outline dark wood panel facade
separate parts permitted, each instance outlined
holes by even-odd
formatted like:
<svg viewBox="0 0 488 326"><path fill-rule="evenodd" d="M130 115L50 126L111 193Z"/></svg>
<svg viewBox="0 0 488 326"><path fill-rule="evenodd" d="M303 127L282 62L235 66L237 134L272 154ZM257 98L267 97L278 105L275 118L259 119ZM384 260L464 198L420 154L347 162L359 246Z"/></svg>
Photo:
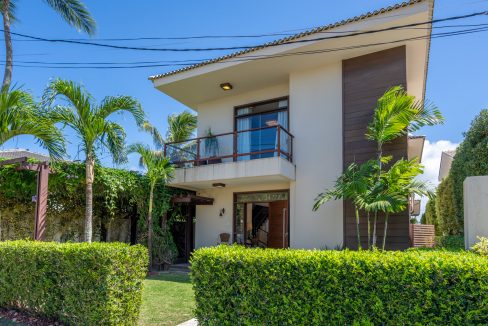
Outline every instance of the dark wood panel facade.
<svg viewBox="0 0 488 326"><path fill-rule="evenodd" d="M364 136L368 124L371 120L377 100L386 90L395 85L401 85L407 88L406 71L406 46L402 46L354 58L343 61L343 150L343 165L344 169L353 162L360 164L376 156L376 146L374 142L366 140ZM387 248L395 250L408 248L410 244L409 235L409 215L407 210L402 213L390 216L387 240ZM354 210L352 204L344 201L344 245L349 248L357 249L357 240ZM407 156L407 137L403 137L385 145L383 151L385 155L393 155L394 160ZM360 221L360 232L363 247L367 245L367 222L365 218ZM377 228L378 236L378 244L382 243L383 228L384 222L383 215L378 220Z"/></svg>

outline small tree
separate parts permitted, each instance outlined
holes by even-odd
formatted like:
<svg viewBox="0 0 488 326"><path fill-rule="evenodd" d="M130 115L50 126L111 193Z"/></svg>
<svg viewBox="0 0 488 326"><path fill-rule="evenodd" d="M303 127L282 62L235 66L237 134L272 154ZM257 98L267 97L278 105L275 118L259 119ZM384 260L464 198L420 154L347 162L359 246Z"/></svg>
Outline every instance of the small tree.
<svg viewBox="0 0 488 326"><path fill-rule="evenodd" d="M364 163L375 168L367 168L370 174L364 178L367 185L361 193L353 195L351 199L355 205L357 225L359 221L359 209L363 209L367 212L368 230L368 245L376 246L377 238L377 223L378 213L385 213L385 220L383 242L383 249L385 248L389 214L403 211L408 203L408 196L413 193L423 195L429 193L425 184L413 180L416 176L422 172L422 167L417 161L400 159L389 168L385 170L384 165L389 163L393 157L383 157L383 145L418 129L422 127L442 123L443 119L439 110L433 106L416 101L414 97L407 94L399 85L388 90L377 102L374 112L373 119L367 128L366 139L375 141L377 148L377 154L375 164L370 162ZM340 198L347 199L344 192L339 191L339 196L335 195L337 189L333 188L330 193L326 191L323 196L319 197L314 207L315 209L327 200ZM374 216L372 240L370 238L370 213Z"/></svg>
<svg viewBox="0 0 488 326"><path fill-rule="evenodd" d="M168 158L164 157L162 152L152 150L147 146L137 143L129 146L128 153L137 153L140 157L140 166L146 169L146 175L149 180L149 195L148 208L147 223L148 231L147 240L149 255L149 266L152 267L153 257L153 220L152 215L153 211L154 191L157 182L161 182L165 183L172 177L174 169Z"/></svg>
<svg viewBox="0 0 488 326"><path fill-rule="evenodd" d="M59 97L65 99L69 106L57 105L53 107L50 113L51 119L73 129L81 141L81 147L85 154L86 177L85 238L86 243L92 241L93 184L94 180L94 169L97 150L107 149L116 164L126 160L125 143L125 131L121 125L108 119L114 113L126 112L131 114L139 125L144 124L144 113L138 101L129 96L106 97L99 105L95 104L91 95L84 88L73 82L59 79L52 82L45 91L44 100L46 106L50 106Z"/></svg>

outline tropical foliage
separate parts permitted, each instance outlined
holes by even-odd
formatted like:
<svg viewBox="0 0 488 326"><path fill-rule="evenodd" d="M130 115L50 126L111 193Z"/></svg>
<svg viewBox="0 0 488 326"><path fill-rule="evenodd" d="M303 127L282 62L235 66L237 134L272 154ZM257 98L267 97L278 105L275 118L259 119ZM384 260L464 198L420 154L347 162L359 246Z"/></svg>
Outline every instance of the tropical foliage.
<svg viewBox="0 0 488 326"><path fill-rule="evenodd" d="M377 156L375 160L371 160L360 165L352 163L337 180L334 187L320 194L316 199L314 210L318 209L324 203L332 199L340 199L351 200L355 208L358 248L361 248L361 237L359 233L360 211L366 213L368 228L367 243L369 248L377 246L377 223L379 213L384 214L384 222L382 248L385 249L388 226L388 219L391 214L401 212L407 208L409 195L432 195L426 183L415 180L415 177L423 172L423 168L416 159L410 160L401 159L391 163L392 157L383 155L383 145L422 127L434 125L444 121L438 109L433 106L416 101L414 97L409 95L400 87L392 87L377 101L372 122L367 126L366 138L375 142L377 146Z"/></svg>
<svg viewBox="0 0 488 326"><path fill-rule="evenodd" d="M56 12L70 25L74 27L79 31L83 31L90 35L95 34L96 24L84 4L78 0L45 0L44 2L47 4ZM6 47L6 61L2 89L8 89L10 86L12 76L13 64L13 50L11 38L10 27L12 23L17 21L16 13L17 5L17 0L1 0L0 9L2 13L4 34L4 38Z"/></svg>
<svg viewBox="0 0 488 326"><path fill-rule="evenodd" d="M47 115L41 112L31 95L27 92L20 89L9 90L5 89L0 92L0 146L4 144L15 137L22 135L30 135L34 137L41 146L47 149L52 157L58 159L64 155L64 140L61 134Z"/></svg>
<svg viewBox="0 0 488 326"><path fill-rule="evenodd" d="M92 236L93 187L95 162L97 153L106 149L116 163L124 162L126 158L125 143L125 132L123 126L109 119L113 114L125 112L130 114L135 120L138 125L142 126L144 122L144 113L138 101L129 96L108 96L99 104L95 103L92 96L80 85L70 81L58 79L52 82L46 90L43 96L44 105L49 108L49 116L52 121L68 126L75 132L81 141L80 148L85 153L86 185L85 241L91 242ZM56 98L60 98L66 101L68 106L55 103Z"/></svg>
<svg viewBox="0 0 488 326"><path fill-rule="evenodd" d="M137 172L105 167L95 164L95 170L96 178L93 185L94 192L93 203L93 239L97 241L121 241L128 242L136 235L129 229L137 219L137 239L140 243L145 243L147 228L149 178L145 175ZM49 191L47 215L48 223L46 230L46 241L82 241L84 232L83 222L85 213L85 163L69 162L60 161L49 164L53 172L49 178ZM31 171L17 171L13 165L8 165L0 168L0 236L0 240L17 239L24 239L32 236L35 205L30 198L36 191L36 173ZM161 183L157 183L154 190L154 197L153 214L154 224L158 225L161 216L168 212L171 197L184 191L174 188L167 187ZM168 220L172 221L173 217L170 213Z"/></svg>
<svg viewBox="0 0 488 326"><path fill-rule="evenodd" d="M129 146L128 153L137 153L140 157L140 166L146 170L146 175L149 180L149 196L148 203L147 226L147 242L149 253L149 266L152 266L154 256L158 257L158 265L172 263L175 253L174 246L168 245L166 238L171 237L166 221L156 226L157 242L158 246L153 249L154 225L152 215L153 211L154 195L154 190L156 185L160 180L164 185L172 176L174 167L170 163L168 158L164 157L162 152L151 150L148 146L138 143Z"/></svg>

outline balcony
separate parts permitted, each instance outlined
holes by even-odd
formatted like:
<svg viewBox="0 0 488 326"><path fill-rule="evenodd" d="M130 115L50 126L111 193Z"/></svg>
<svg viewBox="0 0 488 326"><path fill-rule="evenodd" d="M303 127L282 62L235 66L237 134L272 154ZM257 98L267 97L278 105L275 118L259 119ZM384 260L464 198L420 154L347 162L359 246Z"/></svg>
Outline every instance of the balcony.
<svg viewBox="0 0 488 326"><path fill-rule="evenodd" d="M192 139L182 142L166 143L164 147L165 154L176 167L176 175L170 185L193 189L203 189L212 187L212 184L218 181L231 185L236 185L246 183L281 182L288 182L296 177L293 164L293 136L285 129L279 125L265 127L212 135Z"/></svg>

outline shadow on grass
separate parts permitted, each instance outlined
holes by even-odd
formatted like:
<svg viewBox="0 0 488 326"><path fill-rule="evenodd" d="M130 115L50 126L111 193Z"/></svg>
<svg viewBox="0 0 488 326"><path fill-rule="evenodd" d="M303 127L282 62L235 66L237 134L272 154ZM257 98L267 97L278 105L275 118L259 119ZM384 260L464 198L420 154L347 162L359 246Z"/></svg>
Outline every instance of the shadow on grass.
<svg viewBox="0 0 488 326"><path fill-rule="evenodd" d="M152 275L147 277L146 280L157 281L173 282L180 283L191 283L189 275L182 273L160 273L162 274Z"/></svg>

